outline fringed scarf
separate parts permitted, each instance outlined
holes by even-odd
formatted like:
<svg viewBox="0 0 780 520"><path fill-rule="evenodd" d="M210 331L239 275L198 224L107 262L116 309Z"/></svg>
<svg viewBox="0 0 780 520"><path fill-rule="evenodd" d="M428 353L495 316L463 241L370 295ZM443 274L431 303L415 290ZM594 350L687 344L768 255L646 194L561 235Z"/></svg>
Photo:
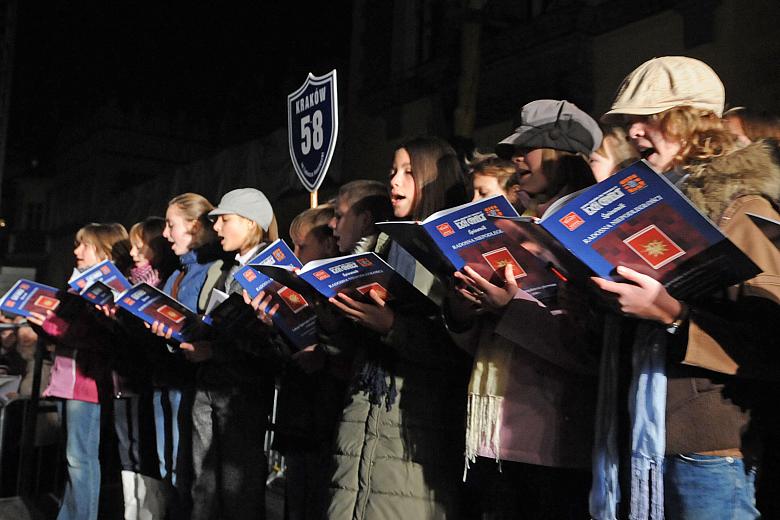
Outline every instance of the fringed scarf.
<svg viewBox="0 0 780 520"><path fill-rule="evenodd" d="M489 448L496 461L500 464L501 429L503 401L505 396L512 356L511 346L502 342L486 341L479 344L476 353L468 389L464 481L470 464L475 461L481 446Z"/></svg>
<svg viewBox="0 0 780 520"><path fill-rule="evenodd" d="M632 353L632 379L629 395L629 411L631 418L631 493L630 520L664 520L663 465L666 438L665 421L667 380L665 371L666 331L655 324L644 322L638 326ZM617 472L619 457L616 441L617 407L617 351L620 347L618 324L612 323L608 325L602 357L600 377L599 399L596 417L596 433L593 456L593 483L590 496L590 513L595 520L615 520L620 495Z"/></svg>

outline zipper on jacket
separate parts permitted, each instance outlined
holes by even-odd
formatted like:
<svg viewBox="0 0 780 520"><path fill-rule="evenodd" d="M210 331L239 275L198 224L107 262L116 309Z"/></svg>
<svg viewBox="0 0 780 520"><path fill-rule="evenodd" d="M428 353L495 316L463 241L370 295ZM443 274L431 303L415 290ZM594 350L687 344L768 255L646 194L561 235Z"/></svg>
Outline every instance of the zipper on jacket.
<svg viewBox="0 0 780 520"><path fill-rule="evenodd" d="M365 518L367 505L371 492L371 484L373 469L375 461L374 459L379 439L379 424L383 409L384 403L376 405L369 403L369 423L372 419L371 416L373 411L377 411L373 420L374 439L372 445L367 448L369 452L368 457L368 465L366 473L366 487L363 498L358 506L356 518L361 520ZM358 465L358 477L360 468Z"/></svg>

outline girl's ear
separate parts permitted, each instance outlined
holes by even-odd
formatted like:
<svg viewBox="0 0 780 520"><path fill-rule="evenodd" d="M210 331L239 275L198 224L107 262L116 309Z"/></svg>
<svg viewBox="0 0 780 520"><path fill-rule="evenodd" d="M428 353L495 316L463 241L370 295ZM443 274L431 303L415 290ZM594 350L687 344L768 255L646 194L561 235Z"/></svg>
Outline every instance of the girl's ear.
<svg viewBox="0 0 780 520"><path fill-rule="evenodd" d="M200 219L197 219L193 220L190 226L189 233L192 235L196 234L196 233L201 231L203 225Z"/></svg>

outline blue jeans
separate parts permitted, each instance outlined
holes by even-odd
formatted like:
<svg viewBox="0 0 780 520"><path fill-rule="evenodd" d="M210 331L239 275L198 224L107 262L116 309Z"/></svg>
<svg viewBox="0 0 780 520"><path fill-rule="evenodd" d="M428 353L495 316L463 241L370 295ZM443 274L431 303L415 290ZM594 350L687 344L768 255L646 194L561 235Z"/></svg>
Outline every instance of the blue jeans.
<svg viewBox="0 0 780 520"><path fill-rule="evenodd" d="M170 519L189 518L192 478L192 407L193 391L170 388L154 389L153 399L154 417L156 435L157 453L159 461L159 471L161 479L169 482L175 491L169 502Z"/></svg>
<svg viewBox="0 0 780 520"><path fill-rule="evenodd" d="M100 433L100 419L101 409L99 404L73 400L65 400L65 419L67 435L66 446L66 453L68 480L66 484L57 520L97 520L101 477L99 455Z"/></svg>
<svg viewBox="0 0 780 520"><path fill-rule="evenodd" d="M755 468L746 468L742 459L730 457L709 456L694 454L682 454L666 457L664 471L665 517L671 520L681 519L688 520L743 520L759 518L760 514L755 505Z"/></svg>
<svg viewBox="0 0 780 520"><path fill-rule="evenodd" d="M178 419L182 393L179 389L155 389L153 396L153 403L155 423L157 452L159 461L159 471L161 479L170 479L174 486L176 482L176 471L179 443L179 423Z"/></svg>

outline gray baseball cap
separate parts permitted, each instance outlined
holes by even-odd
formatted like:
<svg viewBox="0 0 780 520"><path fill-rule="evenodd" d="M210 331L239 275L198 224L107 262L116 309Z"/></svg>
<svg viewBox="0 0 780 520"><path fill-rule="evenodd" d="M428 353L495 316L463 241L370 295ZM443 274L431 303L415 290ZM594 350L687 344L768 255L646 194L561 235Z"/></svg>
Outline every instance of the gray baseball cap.
<svg viewBox="0 0 780 520"><path fill-rule="evenodd" d="M511 159L516 151L524 149L550 148L575 153L581 153L588 156L600 146L603 135L596 121L574 104L564 100L555 100L543 99L530 102L522 107L519 121L514 133L497 144L495 150L497 155L505 159Z"/></svg>
<svg viewBox="0 0 780 520"><path fill-rule="evenodd" d="M221 199L217 207L208 214L209 218L214 219L220 215L231 214L236 214L256 222L264 231L268 231L273 218L273 211L270 203L265 195L259 190L252 188L239 188L231 191L225 194Z"/></svg>

